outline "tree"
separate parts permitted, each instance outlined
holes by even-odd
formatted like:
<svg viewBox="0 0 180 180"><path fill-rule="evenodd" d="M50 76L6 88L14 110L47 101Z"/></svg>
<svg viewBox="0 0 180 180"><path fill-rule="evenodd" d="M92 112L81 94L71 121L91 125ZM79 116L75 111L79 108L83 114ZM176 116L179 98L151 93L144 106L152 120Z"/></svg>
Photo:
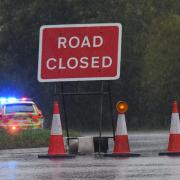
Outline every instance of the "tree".
<svg viewBox="0 0 180 180"><path fill-rule="evenodd" d="M44 2L43 0L28 0L24 1L20 0L0 0L0 70L1 74L0 83L0 96L4 95L4 93L9 94L26 95L34 98L40 105L47 116L51 116L51 104L49 103L53 98L53 83L48 83L42 84L37 81L38 47L39 31L40 25L51 24L65 24L88 23L103 23L120 22L123 28L121 72L121 79L112 82L112 92L114 104L119 100L124 100L129 103L128 120L129 125L134 127L144 124L145 119L140 117L144 112L143 106L146 102L148 96L151 100L151 92L147 90L150 83L148 72L152 67L153 61L151 57L155 52L157 44L163 39L159 38L164 36L161 31L165 32L170 27L160 24L166 20L165 17L176 16L179 12L179 0L164 0L160 1L154 0L81 0L53 0ZM91 83L80 83L81 90L83 90L99 87L98 83L93 84ZM77 100L81 101L80 107L75 106L74 113L84 108L83 104L87 102L78 97ZM155 68L153 72L156 77L161 75L159 71ZM107 127L110 122L107 113L105 113L106 123ZM159 65L163 62L164 53L159 53L159 57L162 61ZM84 123L84 126L89 127L90 122L96 118L92 119L88 119L88 124ZM65 89L70 90L74 86L73 82ZM66 98L68 106L72 98ZM163 41L162 47L162 50L167 44ZM159 87L158 91L162 90L165 95L164 89ZM92 100L92 97L88 97L87 101ZM69 117L73 124L74 121L72 117ZM91 112L88 113L87 118L91 116ZM174 78L170 75L165 78ZM147 124L156 121L150 120ZM156 81L150 78L153 83ZM178 66L174 63L175 68ZM158 102L162 102L159 98Z"/></svg>
<svg viewBox="0 0 180 180"><path fill-rule="evenodd" d="M144 101L146 105L146 114L154 113L154 124L156 123L160 125L165 125L166 123L165 118L169 111L167 107L174 98L180 98L180 82L178 73L180 68L180 64L179 60L180 54L179 48L180 36L180 16L176 15L170 15L165 18L158 18L154 20L151 29L151 33L148 40L149 41L146 48L144 61L143 72L142 84L144 92L143 97Z"/></svg>

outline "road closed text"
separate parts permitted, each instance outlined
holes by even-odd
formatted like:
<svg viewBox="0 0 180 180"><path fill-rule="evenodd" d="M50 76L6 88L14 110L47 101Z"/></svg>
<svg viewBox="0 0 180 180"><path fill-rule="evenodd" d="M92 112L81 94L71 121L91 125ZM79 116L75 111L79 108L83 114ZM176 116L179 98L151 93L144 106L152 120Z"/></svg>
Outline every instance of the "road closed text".
<svg viewBox="0 0 180 180"><path fill-rule="evenodd" d="M57 69L61 70L66 69L74 69L78 68L82 69L91 68L109 68L112 64L112 58L109 56L96 56L88 57L86 56L78 58L76 57L72 57L72 56L65 59L61 57L57 58L52 57L46 60L46 68L49 70L53 70ZM69 38L69 39L65 37L59 37L57 42L57 48L60 49L73 48L71 49L80 48L96 48L94 49L101 47L103 44L103 37L99 36L93 36L92 38L88 38L88 36L85 36L81 39L76 36L73 36Z"/></svg>
<svg viewBox="0 0 180 180"><path fill-rule="evenodd" d="M58 69L73 69L77 68L84 69L91 67L89 68L107 68L111 66L112 65L112 61L111 57L107 56L102 56L104 57L93 57L90 59L87 57L83 57L79 59L78 59L75 57L71 57L64 61L63 60L62 58L57 59L53 58L49 58L47 61L46 66L47 64L47 69L51 70Z"/></svg>

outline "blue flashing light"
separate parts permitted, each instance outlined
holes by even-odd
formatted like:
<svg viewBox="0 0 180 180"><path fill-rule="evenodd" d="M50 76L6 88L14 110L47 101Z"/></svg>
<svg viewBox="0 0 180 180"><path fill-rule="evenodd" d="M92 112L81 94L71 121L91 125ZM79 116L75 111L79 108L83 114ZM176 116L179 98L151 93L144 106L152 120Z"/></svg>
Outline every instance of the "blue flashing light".
<svg viewBox="0 0 180 180"><path fill-rule="evenodd" d="M13 103L17 102L17 98L13 97L7 97L9 98L3 97L0 98L0 103L1 105L7 103Z"/></svg>
<svg viewBox="0 0 180 180"><path fill-rule="evenodd" d="M13 103L17 102L17 98L13 97L9 97L7 100L8 103Z"/></svg>
<svg viewBox="0 0 180 180"><path fill-rule="evenodd" d="M7 99L5 97L1 97L0 100L0 104L3 104L7 102Z"/></svg>

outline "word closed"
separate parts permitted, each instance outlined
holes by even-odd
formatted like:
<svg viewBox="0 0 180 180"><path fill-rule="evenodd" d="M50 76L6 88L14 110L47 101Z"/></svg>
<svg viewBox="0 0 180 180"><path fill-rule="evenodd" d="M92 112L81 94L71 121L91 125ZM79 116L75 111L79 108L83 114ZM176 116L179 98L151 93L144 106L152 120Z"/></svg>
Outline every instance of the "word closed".
<svg viewBox="0 0 180 180"><path fill-rule="evenodd" d="M46 25L41 27L40 32L39 52L38 73L38 80L41 82L69 81L97 80L109 80L118 79L120 75L120 63L121 41L121 34L122 32L121 25L116 23L111 24L92 24L70 25Z"/></svg>

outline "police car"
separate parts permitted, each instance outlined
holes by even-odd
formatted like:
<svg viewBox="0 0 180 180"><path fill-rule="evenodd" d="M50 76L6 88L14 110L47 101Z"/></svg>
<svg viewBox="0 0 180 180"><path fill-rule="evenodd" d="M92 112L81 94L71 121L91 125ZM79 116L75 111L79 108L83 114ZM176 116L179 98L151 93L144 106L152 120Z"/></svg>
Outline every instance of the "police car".
<svg viewBox="0 0 180 180"><path fill-rule="evenodd" d="M43 115L41 111L37 106L31 99L23 98L19 99L12 97L10 98L0 98L0 129L5 129L12 132L14 131L18 131L24 129L40 129L43 127L43 123L44 119Z"/></svg>

